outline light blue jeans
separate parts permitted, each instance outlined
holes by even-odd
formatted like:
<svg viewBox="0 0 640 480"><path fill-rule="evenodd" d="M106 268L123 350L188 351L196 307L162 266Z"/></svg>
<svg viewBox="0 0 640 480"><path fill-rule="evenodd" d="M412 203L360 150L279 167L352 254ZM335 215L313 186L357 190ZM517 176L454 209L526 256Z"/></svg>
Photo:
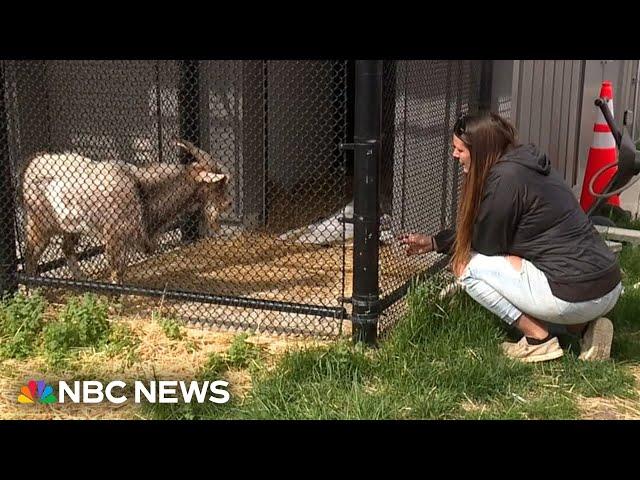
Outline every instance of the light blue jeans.
<svg viewBox="0 0 640 480"><path fill-rule="evenodd" d="M569 325L585 323L604 315L613 309L622 291L622 283L618 284L613 290L602 297L593 300L581 302L568 302L555 297L552 293L545 274L524 258L520 272L503 256L487 256L477 253L472 253L472 258L458 281L472 298L511 326L523 313L535 318L552 324Z"/></svg>

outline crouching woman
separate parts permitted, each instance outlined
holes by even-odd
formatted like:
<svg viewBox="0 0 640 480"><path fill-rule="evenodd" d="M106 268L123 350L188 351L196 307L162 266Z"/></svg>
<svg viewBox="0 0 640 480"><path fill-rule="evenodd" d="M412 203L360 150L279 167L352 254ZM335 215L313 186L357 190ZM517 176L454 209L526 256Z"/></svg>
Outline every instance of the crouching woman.
<svg viewBox="0 0 640 480"><path fill-rule="evenodd" d="M521 341L501 344L505 354L521 361L532 362L551 360L564 355L557 338L549 332L548 324L564 325L568 331L581 335L581 360L599 360L609 358L613 334L612 322L604 317L615 305L621 293L621 273L616 257L609 249L577 202L575 196L551 165L549 158L535 146L518 144L516 129L494 112L459 117L454 127L452 138L452 155L461 165L465 174L462 196L455 229L445 230L432 236L419 233L405 235L401 240L410 255L434 251L452 254L451 265L459 283L472 298L522 333Z"/></svg>

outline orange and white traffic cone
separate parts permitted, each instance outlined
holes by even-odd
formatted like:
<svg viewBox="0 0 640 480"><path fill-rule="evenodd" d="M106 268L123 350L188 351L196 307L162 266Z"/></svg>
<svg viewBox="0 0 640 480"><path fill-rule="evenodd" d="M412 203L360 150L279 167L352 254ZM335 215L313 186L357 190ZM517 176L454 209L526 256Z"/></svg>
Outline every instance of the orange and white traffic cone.
<svg viewBox="0 0 640 480"><path fill-rule="evenodd" d="M589 151L587 163L580 200L580 205L586 213L596 200L589 192L589 185L595 173L606 166L615 163L617 155L615 139L601 111L598 109L596 121L594 127L594 135L591 147ZM617 171L617 167L613 167L604 171L594 183L593 190L596 193L602 193L606 185ZM603 81L600 93L600 97L607 102L607 105L613 117L613 93L612 82L608 81ZM619 195L615 195L606 200L609 205L620 207L620 200Z"/></svg>

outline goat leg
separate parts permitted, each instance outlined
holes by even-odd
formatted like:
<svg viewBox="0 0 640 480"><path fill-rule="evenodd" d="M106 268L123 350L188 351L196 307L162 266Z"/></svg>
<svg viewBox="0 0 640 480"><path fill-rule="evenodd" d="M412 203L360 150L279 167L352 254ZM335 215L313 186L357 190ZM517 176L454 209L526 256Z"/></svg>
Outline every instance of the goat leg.
<svg viewBox="0 0 640 480"><path fill-rule="evenodd" d="M78 279L83 279L84 275L79 266L76 249L79 239L79 234L64 233L63 235L62 250L67 260L68 267L72 274L73 278Z"/></svg>
<svg viewBox="0 0 640 480"><path fill-rule="evenodd" d="M28 214L26 219L25 238L25 256L24 263L25 273L30 276L34 276L38 274L37 269L40 258L46 249L51 238L51 234L40 229L34 220L32 216Z"/></svg>
<svg viewBox="0 0 640 480"><path fill-rule="evenodd" d="M106 240L105 243L105 256L109 266L111 283L115 283L122 284L124 280L124 274L126 270L126 253L127 237L121 228L116 228L111 231L105 230L104 235Z"/></svg>

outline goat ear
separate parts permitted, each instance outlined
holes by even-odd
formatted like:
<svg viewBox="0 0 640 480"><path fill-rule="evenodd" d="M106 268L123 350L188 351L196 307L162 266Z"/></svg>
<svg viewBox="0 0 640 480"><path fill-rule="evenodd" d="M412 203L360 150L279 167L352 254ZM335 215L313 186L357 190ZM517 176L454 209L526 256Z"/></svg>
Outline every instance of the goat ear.
<svg viewBox="0 0 640 480"><path fill-rule="evenodd" d="M201 182L208 183L216 183L222 181L226 179L226 175L222 174L218 174L210 172L201 171L198 175L197 180Z"/></svg>

